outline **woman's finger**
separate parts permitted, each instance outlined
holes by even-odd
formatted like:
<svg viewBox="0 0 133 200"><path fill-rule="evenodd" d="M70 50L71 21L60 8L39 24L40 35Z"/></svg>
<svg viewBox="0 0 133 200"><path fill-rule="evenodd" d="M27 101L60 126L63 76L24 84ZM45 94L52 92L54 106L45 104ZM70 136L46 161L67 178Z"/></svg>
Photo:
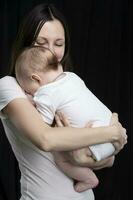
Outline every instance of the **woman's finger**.
<svg viewBox="0 0 133 200"><path fill-rule="evenodd" d="M56 125L55 126L59 127L63 127L63 124L59 116L57 115L59 114L55 114L55 119Z"/></svg>
<svg viewBox="0 0 133 200"><path fill-rule="evenodd" d="M88 122L85 126L85 128L90 128L94 125L93 124L92 122Z"/></svg>
<svg viewBox="0 0 133 200"><path fill-rule="evenodd" d="M113 125L119 122L118 118L118 114L117 113L113 113L111 117L110 124L111 125Z"/></svg>
<svg viewBox="0 0 133 200"><path fill-rule="evenodd" d="M62 113L61 112L57 112L56 115L58 115L59 118L61 122L62 126L68 127L69 125L70 127L70 122L68 118Z"/></svg>

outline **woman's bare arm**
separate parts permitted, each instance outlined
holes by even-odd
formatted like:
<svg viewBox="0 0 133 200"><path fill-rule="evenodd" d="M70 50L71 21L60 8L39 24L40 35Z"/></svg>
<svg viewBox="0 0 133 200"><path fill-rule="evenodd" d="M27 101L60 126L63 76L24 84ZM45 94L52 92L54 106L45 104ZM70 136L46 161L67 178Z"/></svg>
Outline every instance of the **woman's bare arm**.
<svg viewBox="0 0 133 200"><path fill-rule="evenodd" d="M80 148L98 143L111 142L117 142L123 146L125 142L124 139L123 130L122 126L112 126L108 127L92 128L86 128L78 129L80 128L60 127L56 127L52 128L45 124L37 110L34 107L27 99L19 98L12 101L4 108L3 112L9 117L11 121L18 130L28 138L38 147L42 150L47 151L65 151L72 150Z"/></svg>
<svg viewBox="0 0 133 200"><path fill-rule="evenodd" d="M101 169L107 167L111 167L113 165L115 158L114 154L115 155L116 154L124 147L124 142L122 147L122 145L119 144L121 143L116 142L115 146L116 148L116 150L113 155L109 157L100 161L96 161L91 157L91 153L88 147L84 148L83 148L76 150L67 152L67 154L64 152L67 157L68 160L75 165L86 167L89 167L95 170ZM56 117L57 121L56 119L57 126L70 126L70 122L69 121L66 117L66 116L61 113L58 113ZM113 113L110 123L110 125L116 124L118 123L119 125L118 115L115 113ZM93 125L89 123L85 125L87 126L85 127L90 127ZM127 137L125 133L125 145L126 143Z"/></svg>

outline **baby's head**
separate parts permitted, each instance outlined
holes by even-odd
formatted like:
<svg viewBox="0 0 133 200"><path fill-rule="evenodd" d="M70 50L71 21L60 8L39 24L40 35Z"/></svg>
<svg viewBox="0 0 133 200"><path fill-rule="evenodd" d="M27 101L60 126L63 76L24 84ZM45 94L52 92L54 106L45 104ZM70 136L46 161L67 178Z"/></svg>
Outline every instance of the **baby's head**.
<svg viewBox="0 0 133 200"><path fill-rule="evenodd" d="M21 87L28 93L33 95L37 90L39 87L46 83L47 83L47 75L49 71L58 69L58 61L55 55L47 48L46 48L39 46L33 46L23 50L18 57L16 63L15 70L16 74L16 78Z"/></svg>

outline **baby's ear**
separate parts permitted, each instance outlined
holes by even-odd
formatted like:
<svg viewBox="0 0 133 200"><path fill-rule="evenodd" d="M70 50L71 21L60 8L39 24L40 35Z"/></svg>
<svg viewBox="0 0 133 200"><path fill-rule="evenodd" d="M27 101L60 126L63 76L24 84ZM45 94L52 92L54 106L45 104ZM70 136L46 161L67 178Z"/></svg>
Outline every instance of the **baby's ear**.
<svg viewBox="0 0 133 200"><path fill-rule="evenodd" d="M32 74L31 77L32 80L35 81L39 82L40 84L41 80L40 76L36 74Z"/></svg>

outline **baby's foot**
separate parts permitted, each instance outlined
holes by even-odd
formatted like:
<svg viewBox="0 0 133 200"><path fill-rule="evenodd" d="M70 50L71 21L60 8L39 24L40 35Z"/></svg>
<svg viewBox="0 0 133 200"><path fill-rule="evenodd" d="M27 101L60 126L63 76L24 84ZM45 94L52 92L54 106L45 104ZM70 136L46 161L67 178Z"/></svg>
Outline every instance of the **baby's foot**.
<svg viewBox="0 0 133 200"><path fill-rule="evenodd" d="M74 188L76 192L81 192L85 191L89 189L95 188L98 184L99 183L98 179L95 179L95 181L86 183L84 182L80 182L76 183L76 186L75 184Z"/></svg>

